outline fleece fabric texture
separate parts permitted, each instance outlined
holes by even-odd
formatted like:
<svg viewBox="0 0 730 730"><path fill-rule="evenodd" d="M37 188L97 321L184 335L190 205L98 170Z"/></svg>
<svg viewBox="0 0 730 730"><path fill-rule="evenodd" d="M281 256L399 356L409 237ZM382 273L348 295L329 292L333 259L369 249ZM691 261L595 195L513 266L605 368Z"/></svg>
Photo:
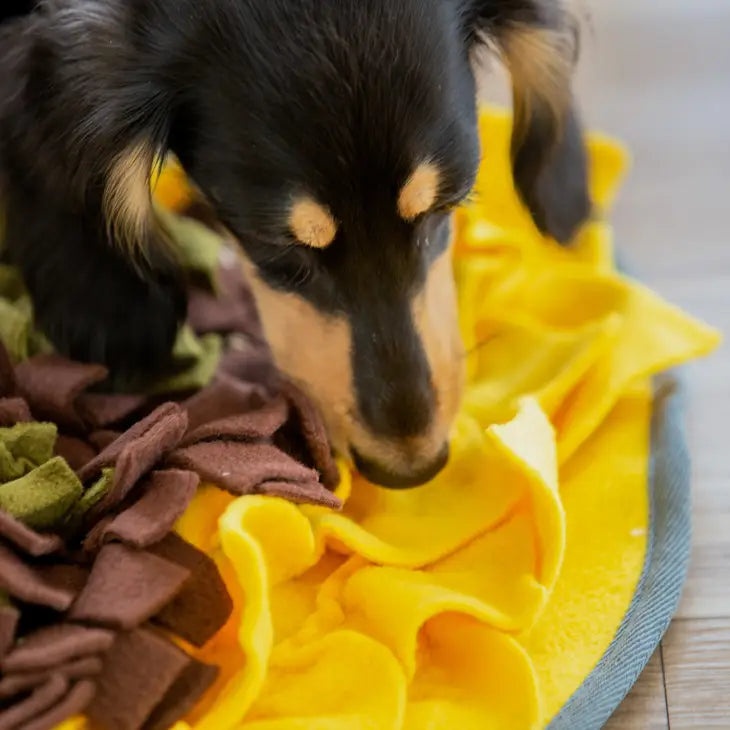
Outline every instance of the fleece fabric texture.
<svg viewBox="0 0 730 730"><path fill-rule="evenodd" d="M653 374L712 351L719 335L614 270L611 229L606 219L626 165L626 153L614 143L600 136L590 138L591 184L597 215L568 250L540 236L514 193L509 168L510 117L490 110L480 120L484 155L474 201L457 214L454 262L460 300L461 326L468 353L468 389L454 429L453 455L445 471L424 488L403 493L377 489L341 464L341 512L254 495L236 498L211 485L201 488L177 526L180 535L214 559L233 599L234 611L226 626L193 656L205 664L221 667L217 681L177 730L523 730L545 728L587 678L611 644L634 597L646 561L649 521L648 486ZM174 169L160 181L163 203L186 200L182 179ZM82 730L81 718L66 723L61 730Z"/></svg>

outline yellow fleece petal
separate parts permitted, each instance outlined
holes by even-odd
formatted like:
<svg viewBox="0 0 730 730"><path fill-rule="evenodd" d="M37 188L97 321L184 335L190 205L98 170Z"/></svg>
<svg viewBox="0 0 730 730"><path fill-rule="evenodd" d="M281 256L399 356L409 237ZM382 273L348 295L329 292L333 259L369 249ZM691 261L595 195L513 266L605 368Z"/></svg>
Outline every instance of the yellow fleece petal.
<svg viewBox="0 0 730 730"><path fill-rule="evenodd" d="M514 639L467 617L456 614L444 614L433 619L424 627L419 638L419 656L418 671L410 689L404 730L534 730L543 726L536 676L530 658Z"/></svg>
<svg viewBox="0 0 730 730"><path fill-rule="evenodd" d="M623 390L637 379L658 373L688 360L706 355L718 346L720 336L716 331L692 318L663 300L642 285L634 282L620 282L626 294L621 311L623 325L614 346L590 370L585 377L567 397L553 417L558 434L558 449L561 463L570 457L598 426L614 406Z"/></svg>
<svg viewBox="0 0 730 730"><path fill-rule="evenodd" d="M601 427L564 467L562 493L567 519L566 552L560 576L542 617L525 639L525 645L537 668L548 721L577 688L610 644L631 601L645 558L649 507L647 490L649 441L651 410L650 386L648 381L639 385L632 393L621 398Z"/></svg>
<svg viewBox="0 0 730 730"><path fill-rule="evenodd" d="M266 683L240 730L398 730L402 728L406 699L406 682L402 669L391 653L381 644L369 637L352 631L336 631L312 643L296 648L289 646L274 653Z"/></svg>
<svg viewBox="0 0 730 730"><path fill-rule="evenodd" d="M198 721L195 727L199 730L225 730L239 724L263 687L273 640L273 629L269 596L271 585L293 576L314 564L314 541L308 521L296 507L282 500L251 496L238 499L227 508L220 520L220 533L222 550L236 573L242 597L243 604L238 632L238 641L245 657L242 669L230 679L213 706Z"/></svg>
<svg viewBox="0 0 730 730"><path fill-rule="evenodd" d="M416 490L397 491L378 488L357 477L354 482L351 496L341 514L319 512L312 518L315 532L332 547L347 553L356 553L374 562L404 567L418 567L432 562L448 554L502 519L522 495L522 485L495 477L502 459L480 427L470 418L462 416L456 424L452 457L446 469L432 482Z"/></svg>

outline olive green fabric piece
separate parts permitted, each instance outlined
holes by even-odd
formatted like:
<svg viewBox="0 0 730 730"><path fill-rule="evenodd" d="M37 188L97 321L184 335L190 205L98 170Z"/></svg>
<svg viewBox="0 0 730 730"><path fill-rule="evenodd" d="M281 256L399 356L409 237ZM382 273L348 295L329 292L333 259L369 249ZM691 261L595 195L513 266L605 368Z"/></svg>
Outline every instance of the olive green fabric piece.
<svg viewBox="0 0 730 730"><path fill-rule="evenodd" d="M63 458L55 457L18 479L0 485L0 508L33 529L45 531L50 530L63 522L66 516L82 495L83 487L77 476Z"/></svg>
<svg viewBox="0 0 730 730"><path fill-rule="evenodd" d="M0 428L0 484L21 478L26 474L51 459L57 436L57 428L54 423L21 423L9 428Z"/></svg>
<svg viewBox="0 0 730 730"><path fill-rule="evenodd" d="M98 480L87 489L69 512L65 520L62 531L66 535L74 535L80 530L83 524L83 519L86 513L106 495L112 486L114 477L114 468L104 468Z"/></svg>
<svg viewBox="0 0 730 730"><path fill-rule="evenodd" d="M218 294L218 271L222 246L221 237L206 226L193 219L179 216L157 205L156 212L158 217L171 235L177 247L182 266L186 269L203 275L214 292Z"/></svg>

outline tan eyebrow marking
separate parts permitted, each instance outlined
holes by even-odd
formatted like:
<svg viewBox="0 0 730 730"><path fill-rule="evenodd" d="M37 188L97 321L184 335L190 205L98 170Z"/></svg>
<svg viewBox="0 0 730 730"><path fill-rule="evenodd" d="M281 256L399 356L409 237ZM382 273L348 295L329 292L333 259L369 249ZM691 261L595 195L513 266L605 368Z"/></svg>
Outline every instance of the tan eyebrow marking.
<svg viewBox="0 0 730 730"><path fill-rule="evenodd" d="M291 209L289 219L289 226L296 239L306 245L316 248L325 248L333 242L337 232L337 223L327 208L309 197L302 197L295 201Z"/></svg>
<svg viewBox="0 0 730 730"><path fill-rule="evenodd" d="M432 207L436 200L439 190L441 176L437 167L431 163L421 163L413 172L401 190L398 201L398 209L401 217L407 220L412 220Z"/></svg>

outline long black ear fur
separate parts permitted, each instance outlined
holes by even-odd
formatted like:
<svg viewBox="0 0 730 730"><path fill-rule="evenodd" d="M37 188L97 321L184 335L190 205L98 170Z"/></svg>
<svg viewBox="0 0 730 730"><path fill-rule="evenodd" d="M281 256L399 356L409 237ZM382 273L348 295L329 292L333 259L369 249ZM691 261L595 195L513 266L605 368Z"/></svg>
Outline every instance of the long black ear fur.
<svg viewBox="0 0 730 730"><path fill-rule="evenodd" d="M125 4L107 0L45 0L33 15L0 28L0 189L5 212L5 256L21 269L33 299L37 323L61 352L74 358L105 363L116 371L154 368L167 359L186 306L178 271L152 208L149 181L153 163L165 147L171 101L139 39L134 39Z"/></svg>
<svg viewBox="0 0 730 730"><path fill-rule="evenodd" d="M564 243L570 241L591 212L587 181L587 162L582 132L571 89L571 80L578 42L577 28L559 0L466 0L465 12L473 43L486 42L497 50L511 74L514 106L514 127L511 150L515 185L541 231Z"/></svg>

